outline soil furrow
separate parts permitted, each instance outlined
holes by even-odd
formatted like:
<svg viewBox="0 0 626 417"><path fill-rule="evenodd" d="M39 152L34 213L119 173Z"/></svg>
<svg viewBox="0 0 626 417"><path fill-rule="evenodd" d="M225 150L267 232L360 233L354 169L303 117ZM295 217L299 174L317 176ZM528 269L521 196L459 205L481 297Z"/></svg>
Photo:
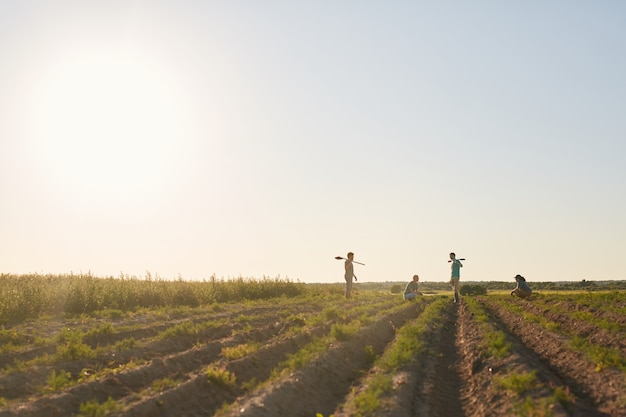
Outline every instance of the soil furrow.
<svg viewBox="0 0 626 417"><path fill-rule="evenodd" d="M551 309L544 308L535 305L531 302L524 303L516 300L517 303L533 314L544 317L548 320L557 324L562 327L565 332L570 335L575 335L586 339L590 342L600 346L612 348L620 350L622 355L626 357L626 339L623 332L618 333L609 331L601 328L594 324L578 320L566 313L560 313ZM566 304L560 306L569 312L574 312L580 310L578 306ZM591 314L599 315L598 309ZM590 312L589 310L583 308L583 310Z"/></svg>
<svg viewBox="0 0 626 417"><path fill-rule="evenodd" d="M80 375L83 369L98 369L104 366L114 368L125 364L137 357L147 360L157 357L165 356L191 348L194 344L208 340L223 338L244 327L244 324L236 322L229 324L207 329L201 333L178 336L161 340L150 341L146 344L136 343L136 347L131 348L121 351L111 351L100 357L92 359L83 359L57 363L47 366L41 366L27 372L0 376L0 396L10 399L16 399L28 395L34 395L40 387L44 385L52 370L69 372L73 375ZM264 322L273 322L288 314L285 310L278 313L273 309L264 309L266 314L255 318L250 323L256 326L262 326ZM198 324L207 321L203 318L196 320L191 317L188 321ZM167 329L181 322L178 321L164 328Z"/></svg>
<svg viewBox="0 0 626 417"><path fill-rule="evenodd" d="M243 358L229 362L219 361L211 365L226 370L236 377L237 387L223 387L209 382L207 375L199 368L189 380L172 389L141 400L136 403L126 407L119 417L139 417L147 415L156 416L169 416L192 415L200 409L204 415L211 415L223 404L233 402L238 395L243 395L247 391L243 386L252 380L263 381L270 376L272 370L290 354L295 352L307 343L313 338L327 333L331 326L327 324L315 328L308 332L274 342L268 341L262 349Z"/></svg>
<svg viewBox="0 0 626 417"><path fill-rule="evenodd" d="M543 364L577 396L576 404L587 413L581 415L600 416L619 416L626 415L626 398L624 394L624 374L614 369L604 369L598 372L595 364L591 362L585 354L571 350L565 344L563 337L547 331L537 324L524 321L522 317L508 311L489 298L482 297L481 301L492 314L499 319L508 330L518 338L520 345L525 345L538 359Z"/></svg>
<svg viewBox="0 0 626 417"><path fill-rule="evenodd" d="M370 346L379 355L393 338L395 333L394 329L408 320L417 316L418 310L413 305L403 309L380 318L374 323L366 327L348 341L330 346L328 352L305 367L294 372L269 387L245 397L236 402L224 416L269 416L288 415L293 417L314 415L318 413L325 415L331 414L343 400L350 390L352 385L371 365L372 357L366 346Z"/></svg>
<svg viewBox="0 0 626 417"><path fill-rule="evenodd" d="M208 383L207 375L199 371L190 380L179 386L151 398L146 398L126 409L122 416L128 417L148 415L163 416L194 415L195 410L201 409L205 415L211 415L220 405L231 403L239 396L245 395L249 390L246 386L251 383L255 384L266 380L279 364L315 338L327 334L332 326L333 322L328 322L322 325L307 330L292 337L285 338L279 335L274 341L267 341L263 348L245 357L232 361L219 361L211 366L225 369L236 377L237 383L235 387L227 388ZM379 313L380 309L370 309L369 314Z"/></svg>
<svg viewBox="0 0 626 417"><path fill-rule="evenodd" d="M113 398L121 398L139 390L149 387L153 380L167 377L173 379L179 378L196 369L203 364L211 363L217 358L223 347L236 345L248 341L264 341L286 330L289 326L275 322L276 317L269 317L271 323L247 333L242 333L231 337L232 329L212 335L216 340L200 348L183 349L179 352L172 353L164 357L156 357L144 366L114 375L105 376L102 380L89 381L72 387L57 395L47 396L35 401L31 400L29 406L17 404L11 408L19 410L19 416L40 415L44 412L48 416L64 415L63 410L72 409L77 409L82 399L89 398L105 401L109 396ZM0 416L13 415L10 410L0 411Z"/></svg>

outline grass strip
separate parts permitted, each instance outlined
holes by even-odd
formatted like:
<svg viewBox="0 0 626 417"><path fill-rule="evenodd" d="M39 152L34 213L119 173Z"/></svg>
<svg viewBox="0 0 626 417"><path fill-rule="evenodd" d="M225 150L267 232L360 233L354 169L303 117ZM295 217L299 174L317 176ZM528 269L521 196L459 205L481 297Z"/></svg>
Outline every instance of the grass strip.
<svg viewBox="0 0 626 417"><path fill-rule="evenodd" d="M380 370L367 381L367 388L349 400L346 406L355 409L354 414L358 416L367 416L372 415L382 407L382 399L392 390L394 375L418 356L434 351L435 347L427 342L431 339L421 337L427 332L434 331L442 325L441 317L445 314L444 310L449 304L449 297L442 297L429 304L416 320L403 326L399 329L392 345L374 362L374 366Z"/></svg>

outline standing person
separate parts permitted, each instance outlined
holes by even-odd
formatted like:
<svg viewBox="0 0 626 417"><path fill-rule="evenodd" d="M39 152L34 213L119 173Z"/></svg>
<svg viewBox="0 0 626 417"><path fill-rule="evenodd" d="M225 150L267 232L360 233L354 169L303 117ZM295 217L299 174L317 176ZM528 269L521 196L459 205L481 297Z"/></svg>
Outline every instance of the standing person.
<svg viewBox="0 0 626 417"><path fill-rule="evenodd" d="M528 298L529 299L532 294L532 290L526 282L525 278L519 274L514 277L517 284L515 289L511 293L511 295L515 295L519 297L524 299Z"/></svg>
<svg viewBox="0 0 626 417"><path fill-rule="evenodd" d="M459 302L459 295L458 295L460 276L460 268L463 266L460 261L456 259L456 255L453 252L449 254L451 262L451 278L450 283L454 292L454 302L457 303Z"/></svg>
<svg viewBox="0 0 626 417"><path fill-rule="evenodd" d="M419 293L418 290L418 285L419 277L416 273L416 275L414 275L412 281L409 282L406 287L404 293L404 299L407 300L414 300Z"/></svg>
<svg viewBox="0 0 626 417"><path fill-rule="evenodd" d="M346 288L345 295L346 299L351 298L352 282L352 278L354 278L354 281L357 281L357 277L354 274L354 268L353 263L354 253L350 252L347 254L347 258L344 263L345 273L344 277L346 281Z"/></svg>

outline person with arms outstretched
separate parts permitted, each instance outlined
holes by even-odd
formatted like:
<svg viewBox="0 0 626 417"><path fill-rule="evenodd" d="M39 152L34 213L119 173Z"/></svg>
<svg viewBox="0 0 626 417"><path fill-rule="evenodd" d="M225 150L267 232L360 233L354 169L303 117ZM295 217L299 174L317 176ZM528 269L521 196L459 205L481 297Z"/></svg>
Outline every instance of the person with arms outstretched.
<svg viewBox="0 0 626 417"><path fill-rule="evenodd" d="M452 288L454 292L454 302L457 303L459 302L459 293L458 295L460 276L460 269L463 265L456 257L455 253L453 252L449 254L451 263L451 278L450 283Z"/></svg>
<svg viewBox="0 0 626 417"><path fill-rule="evenodd" d="M354 253L349 252L345 261L344 266L345 272L344 276L346 283L345 297L347 299L351 298L352 282L353 277L355 282L358 278L354 274L354 264L353 266Z"/></svg>

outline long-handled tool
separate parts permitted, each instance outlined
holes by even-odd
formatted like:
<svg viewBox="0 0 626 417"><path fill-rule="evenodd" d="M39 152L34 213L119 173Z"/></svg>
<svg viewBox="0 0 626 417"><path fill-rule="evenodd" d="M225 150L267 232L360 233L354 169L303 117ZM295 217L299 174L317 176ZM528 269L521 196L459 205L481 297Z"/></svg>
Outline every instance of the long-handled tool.
<svg viewBox="0 0 626 417"><path fill-rule="evenodd" d="M340 256L336 256L335 259L340 260L344 260L348 258L344 258ZM351 261L354 263L359 264L365 266L365 264L355 261Z"/></svg>
<svg viewBox="0 0 626 417"><path fill-rule="evenodd" d="M458 258L455 260L464 261L467 259L463 258ZM446 262L450 262L453 260L449 260Z"/></svg>

